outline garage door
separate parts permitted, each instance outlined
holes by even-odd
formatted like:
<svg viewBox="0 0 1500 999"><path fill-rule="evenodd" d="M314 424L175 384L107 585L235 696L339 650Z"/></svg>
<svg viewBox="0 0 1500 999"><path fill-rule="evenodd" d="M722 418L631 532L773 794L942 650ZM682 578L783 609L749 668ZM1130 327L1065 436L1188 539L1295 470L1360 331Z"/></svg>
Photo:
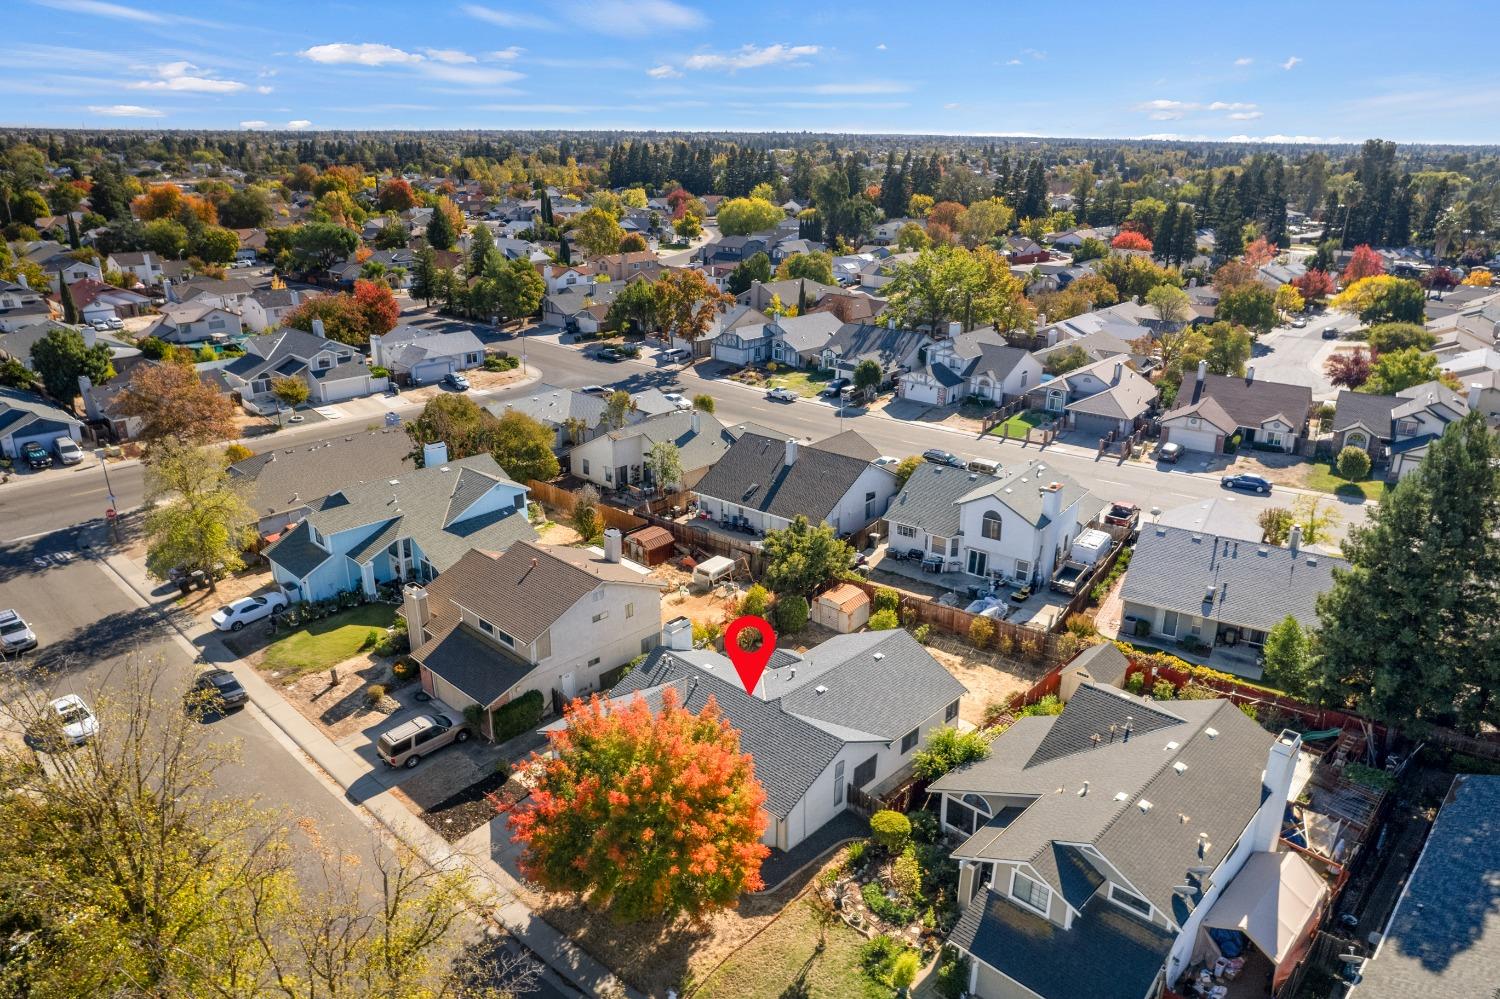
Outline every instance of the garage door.
<svg viewBox="0 0 1500 999"><path fill-rule="evenodd" d="M1213 430L1188 430L1174 427L1170 429L1168 439L1188 450L1214 453L1218 451L1217 442L1218 436Z"/></svg>
<svg viewBox="0 0 1500 999"><path fill-rule="evenodd" d="M1120 420L1095 414L1077 413L1074 417L1076 430L1084 433L1104 436L1119 429Z"/></svg>
<svg viewBox="0 0 1500 999"><path fill-rule="evenodd" d="M422 385L431 384L440 380L456 367L450 359L445 358L426 361L414 366L411 371L412 380L416 383Z"/></svg>

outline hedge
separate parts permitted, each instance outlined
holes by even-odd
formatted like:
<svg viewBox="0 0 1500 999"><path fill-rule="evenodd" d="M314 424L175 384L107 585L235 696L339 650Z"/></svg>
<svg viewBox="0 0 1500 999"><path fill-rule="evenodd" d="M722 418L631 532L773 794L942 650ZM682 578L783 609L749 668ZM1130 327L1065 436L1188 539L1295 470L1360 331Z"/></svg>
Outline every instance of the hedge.
<svg viewBox="0 0 1500 999"><path fill-rule="evenodd" d="M543 714L545 703L542 693L537 690L532 690L493 711L492 722L495 742L504 742L538 726Z"/></svg>

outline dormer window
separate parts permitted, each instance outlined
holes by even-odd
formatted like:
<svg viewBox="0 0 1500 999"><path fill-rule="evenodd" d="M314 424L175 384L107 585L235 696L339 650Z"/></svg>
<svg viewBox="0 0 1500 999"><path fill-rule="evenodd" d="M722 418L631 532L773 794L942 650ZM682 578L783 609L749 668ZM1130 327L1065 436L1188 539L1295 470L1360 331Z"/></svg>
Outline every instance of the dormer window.
<svg viewBox="0 0 1500 999"><path fill-rule="evenodd" d="M1011 898L1024 906L1044 916L1049 913L1051 890L1047 885L1017 871L1013 872L1010 894Z"/></svg>
<svg viewBox="0 0 1500 999"><path fill-rule="evenodd" d="M1146 918L1150 917L1152 910L1151 904L1144 898L1115 883L1110 882L1108 892L1108 896L1111 901Z"/></svg>

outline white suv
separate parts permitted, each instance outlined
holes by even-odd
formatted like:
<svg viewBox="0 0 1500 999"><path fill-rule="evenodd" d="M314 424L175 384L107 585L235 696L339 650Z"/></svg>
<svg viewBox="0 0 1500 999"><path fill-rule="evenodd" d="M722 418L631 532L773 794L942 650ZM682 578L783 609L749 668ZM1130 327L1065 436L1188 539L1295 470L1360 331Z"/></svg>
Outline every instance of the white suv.
<svg viewBox="0 0 1500 999"><path fill-rule="evenodd" d="M11 655L35 649L38 644L37 636L25 620L13 609L0 610L0 654Z"/></svg>

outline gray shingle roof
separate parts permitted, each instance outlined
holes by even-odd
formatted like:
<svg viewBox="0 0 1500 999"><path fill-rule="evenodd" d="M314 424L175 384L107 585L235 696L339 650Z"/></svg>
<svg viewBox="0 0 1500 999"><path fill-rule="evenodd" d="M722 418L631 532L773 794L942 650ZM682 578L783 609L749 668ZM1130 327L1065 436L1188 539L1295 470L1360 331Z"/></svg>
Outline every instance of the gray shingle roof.
<svg viewBox="0 0 1500 999"><path fill-rule="evenodd" d="M664 441L672 443L678 448L681 467L686 473L715 464L727 453L735 442L737 436L710 414L688 411L674 411L653 416L609 433L613 439L621 440L642 435L649 443L643 450L648 450L650 445ZM695 414L698 420L699 430L694 433L693 422Z"/></svg>
<svg viewBox="0 0 1500 999"><path fill-rule="evenodd" d="M949 940L1044 999L1138 999L1147 994L1176 938L1169 931L1128 914L1119 907L1097 896L1067 930L1024 910L991 890L964 911Z"/></svg>
<svg viewBox="0 0 1500 999"><path fill-rule="evenodd" d="M1362 424L1383 440L1390 440L1392 415L1395 409L1406 401L1393 396L1341 390L1336 400L1332 431L1337 434Z"/></svg>
<svg viewBox="0 0 1500 999"><path fill-rule="evenodd" d="M531 673L533 668L530 663L480 636L461 623L455 614L434 616L427 626L432 638L411 653L415 660L477 702L488 706Z"/></svg>
<svg viewBox="0 0 1500 999"><path fill-rule="evenodd" d="M997 483L996 477L924 462L917 467L899 494L894 498L887 511L886 518L891 522L915 526L932 534L944 537L956 537L960 524L959 499L981 485Z"/></svg>
<svg viewBox="0 0 1500 999"><path fill-rule="evenodd" d="M360 483L397 477L412 469L406 460L412 448L406 435L398 429L372 432L365 431L287 447L273 448L230 466L230 474L249 483L249 501L252 508L263 515L309 505L340 488Z"/></svg>
<svg viewBox="0 0 1500 999"><path fill-rule="evenodd" d="M961 504L992 495L1028 523L1040 527L1049 522L1043 511L1042 488L1053 482L1061 483L1060 511L1066 511L1075 503L1080 504L1078 519L1080 523L1088 523L1095 511L1086 510L1086 506L1098 506L1085 488L1072 479L1040 461L1030 461L1004 469L998 477L981 476L959 500Z"/></svg>
<svg viewBox="0 0 1500 999"><path fill-rule="evenodd" d="M832 349L838 357L847 362L869 357L886 366L905 362L914 357L919 348L931 341L928 336L918 331L902 329L891 329L885 325L850 323L842 325L825 345L825 349Z"/></svg>
<svg viewBox="0 0 1500 999"><path fill-rule="evenodd" d="M813 312L801 316L776 319L775 323L783 342L798 352L819 350L842 325L841 321L834 314L825 312Z"/></svg>
<svg viewBox="0 0 1500 999"><path fill-rule="evenodd" d="M1142 531L1127 571L1122 594L1126 602L1217 619L1223 623L1268 631L1290 614L1306 627L1316 627L1315 603L1317 595L1331 588L1334 569L1348 569L1347 561L1305 549L1295 555L1289 549L1251 543L1160 525ZM1206 599L1210 586L1214 588L1211 608Z"/></svg>
<svg viewBox="0 0 1500 999"><path fill-rule="evenodd" d="M696 486L699 494L789 520L803 513L815 524L828 517L869 465L869 461L819 449L816 445L799 446L797 456L792 465L786 465L786 442L747 432L724 454Z"/></svg>
<svg viewBox="0 0 1500 999"><path fill-rule="evenodd" d="M11 388L0 387L0 437L8 437L23 432L34 433L54 428L60 434L68 432L68 428L79 425L79 421L69 415L63 410L46 402L37 396Z"/></svg>
<svg viewBox="0 0 1500 999"><path fill-rule="evenodd" d="M1123 686L1130 664L1127 658L1113 642L1103 641L1084 650L1067 663L1067 668L1082 668L1097 683L1118 687Z"/></svg>
<svg viewBox="0 0 1500 999"><path fill-rule="evenodd" d="M1305 423L1312 404L1312 395L1310 387L1210 374L1206 375L1201 391L1197 390L1196 371L1184 372L1174 408L1165 418L1169 419L1204 399L1211 399L1240 427L1255 428L1274 417L1281 417L1299 431Z"/></svg>
<svg viewBox="0 0 1500 999"><path fill-rule="evenodd" d="M1446 997L1489 997L1500 980L1500 885L1495 872L1500 869L1500 777L1464 773L1456 777L1377 952L1364 969L1361 983L1352 990L1351 999L1410 999L1415 996Z"/></svg>
<svg viewBox="0 0 1500 999"><path fill-rule="evenodd" d="M311 541L307 523L303 521L298 523L292 531L282 536L266 553L269 559L274 551L274 561L299 579L305 578L332 555Z"/></svg>
<svg viewBox="0 0 1500 999"><path fill-rule="evenodd" d="M549 426L560 426L570 418L582 419L591 428L598 425L606 410L606 403L602 397L543 384L534 394L523 398L492 403L485 407L496 415L502 415L507 410L514 410L525 414Z"/></svg>

